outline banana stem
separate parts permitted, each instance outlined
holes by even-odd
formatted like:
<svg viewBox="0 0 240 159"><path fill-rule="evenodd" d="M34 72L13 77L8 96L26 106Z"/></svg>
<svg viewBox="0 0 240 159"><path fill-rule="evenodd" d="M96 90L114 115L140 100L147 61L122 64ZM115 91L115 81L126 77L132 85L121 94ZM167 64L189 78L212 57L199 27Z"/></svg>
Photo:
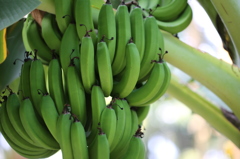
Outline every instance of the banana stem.
<svg viewBox="0 0 240 159"><path fill-rule="evenodd" d="M229 1L223 0L211 0L212 3L222 20L227 30L234 45L235 50L239 53L234 55L236 55L235 59L235 63L240 67L240 39L239 41L240 34L239 29L240 23L239 19L240 15L240 9L239 11L240 5L240 1L234 0L227 0Z"/></svg>
<svg viewBox="0 0 240 159"><path fill-rule="evenodd" d="M168 93L183 103L187 106L194 112L200 115L201 116L218 131L221 133L233 142L236 146L240 148L240 134L239 130L230 123L223 115L220 109L208 101L191 90L186 86L178 83L174 78L172 78L168 89L167 92Z"/></svg>
<svg viewBox="0 0 240 159"><path fill-rule="evenodd" d="M240 90L240 70L237 66L229 64L220 59L218 59L210 55L192 47L182 42L165 31L161 31L164 37L165 43L165 47L169 54L165 57L166 61L185 72L186 73L203 84L225 102L232 110L240 120L240 108L239 104Z"/></svg>

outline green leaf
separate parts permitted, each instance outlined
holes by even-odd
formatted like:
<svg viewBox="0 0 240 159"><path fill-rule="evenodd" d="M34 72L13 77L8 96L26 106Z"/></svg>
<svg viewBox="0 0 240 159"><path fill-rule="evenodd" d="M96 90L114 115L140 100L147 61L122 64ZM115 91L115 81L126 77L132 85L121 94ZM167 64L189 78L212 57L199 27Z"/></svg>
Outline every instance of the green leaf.
<svg viewBox="0 0 240 159"><path fill-rule="evenodd" d="M0 0L0 7L1 5L0 13L1 21L0 26L0 30L1 30L11 25L17 21L22 18L27 14L37 7L41 2L38 0Z"/></svg>
<svg viewBox="0 0 240 159"><path fill-rule="evenodd" d="M237 66L229 64L220 59L218 59L210 55L192 47L182 42L178 39L174 37L170 34L164 31L162 31L164 38L165 45L165 49L170 53L165 56L166 61L173 65L177 67L201 83L209 89L225 102L232 110L240 120L240 108L239 104L240 90L240 70Z"/></svg>
<svg viewBox="0 0 240 159"><path fill-rule="evenodd" d="M22 30L24 21L22 20L21 20L7 28L7 43L8 55L5 61L1 64L0 65L1 78L0 79L0 90L2 90L14 80L20 76L21 67L23 63L21 61L17 61L15 65L12 63L17 59L23 60L24 58L24 54L25 50L22 39Z"/></svg>

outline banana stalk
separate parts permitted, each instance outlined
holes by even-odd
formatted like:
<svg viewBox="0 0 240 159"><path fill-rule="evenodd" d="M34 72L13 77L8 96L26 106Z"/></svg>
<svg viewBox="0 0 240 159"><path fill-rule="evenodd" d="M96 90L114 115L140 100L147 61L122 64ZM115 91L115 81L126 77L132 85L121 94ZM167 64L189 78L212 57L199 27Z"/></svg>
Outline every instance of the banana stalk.
<svg viewBox="0 0 240 159"><path fill-rule="evenodd" d="M176 79L172 78L170 85L167 91L167 93L168 93L183 103L187 106L194 112L200 115L201 116L210 124L217 130L229 139L237 146L240 148L240 135L239 130L235 127L225 118L220 109L196 93L191 90L186 86L178 83Z"/></svg>
<svg viewBox="0 0 240 159"><path fill-rule="evenodd" d="M218 59L206 53L201 52L201 51L190 46L182 42L168 33L164 31L162 31L164 37L165 43L165 49L170 53L165 56L165 60L176 67L177 67L192 77L200 82L213 92L227 104L232 110L240 120L240 109L239 105L240 89L240 69L236 65L232 65L227 63L220 59Z"/></svg>
<svg viewBox="0 0 240 159"><path fill-rule="evenodd" d="M239 11L240 5L240 1L232 0L224 1L226 0L211 0L212 3L218 13L226 28L234 45L236 52L238 52L239 53L234 55L237 57L233 58L236 60L234 61L240 68L240 39L239 41L240 34L238 30L240 25L239 16L240 18L240 9Z"/></svg>

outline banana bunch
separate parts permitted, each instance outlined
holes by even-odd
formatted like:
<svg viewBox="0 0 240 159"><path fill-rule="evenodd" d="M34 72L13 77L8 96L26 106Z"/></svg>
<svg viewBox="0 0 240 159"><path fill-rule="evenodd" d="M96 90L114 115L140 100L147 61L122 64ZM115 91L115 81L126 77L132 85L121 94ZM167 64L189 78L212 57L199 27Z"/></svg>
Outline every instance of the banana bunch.
<svg viewBox="0 0 240 159"><path fill-rule="evenodd" d="M138 2L141 7L145 10L143 15L152 15L156 18L158 26L161 29L169 32L173 34L175 34L185 29L190 23L192 19L192 10L188 3L187 4L187 0L139 0Z"/></svg>
<svg viewBox="0 0 240 159"><path fill-rule="evenodd" d="M92 16L90 0L75 0L71 1L61 0L55 2L56 15L45 13L40 26L29 13L26 19L22 32L23 41L26 49L24 62L21 71L18 93L14 93L8 86L9 96L3 96L0 112L0 130L13 149L21 155L28 158L47 158L61 149L63 159L103 159L123 159L127 158L136 159L145 158L145 147L142 140L143 134L141 126L149 111L150 105L159 99L167 90L171 77L171 72L163 56L167 53L164 48L164 39L159 29L161 23L179 23L179 18L186 14L191 17L191 9L185 1L175 0L161 1L162 6L158 7L157 3L153 5L154 1L139 1L139 5L132 2L128 5L123 1L119 5L115 13L109 0L101 7L98 18L98 25L94 26ZM106 103L105 97L112 97L111 103ZM178 12L172 12L172 8ZM145 7L144 11L140 6ZM165 12L170 12L164 16Z"/></svg>

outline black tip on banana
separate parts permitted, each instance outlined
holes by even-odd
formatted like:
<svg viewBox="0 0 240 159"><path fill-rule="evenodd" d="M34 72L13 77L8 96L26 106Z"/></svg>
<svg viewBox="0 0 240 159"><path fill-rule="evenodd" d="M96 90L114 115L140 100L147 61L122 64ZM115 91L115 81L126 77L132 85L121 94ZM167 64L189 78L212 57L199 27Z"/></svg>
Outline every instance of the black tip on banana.
<svg viewBox="0 0 240 159"><path fill-rule="evenodd" d="M89 31L90 32L94 31L92 29L88 30L87 29L87 28L85 24L80 24L80 26L84 26L86 30L86 35L85 33L84 37L90 37Z"/></svg>
<svg viewBox="0 0 240 159"><path fill-rule="evenodd" d="M62 114L70 114L71 110L69 109L71 109L70 104L65 104L63 109ZM70 117L71 117L71 116L70 115Z"/></svg>
<svg viewBox="0 0 240 159"><path fill-rule="evenodd" d="M131 37L128 43L134 43L133 38Z"/></svg>
<svg viewBox="0 0 240 159"><path fill-rule="evenodd" d="M98 128L99 132L98 135L104 135L105 134L102 129L98 127L97 130Z"/></svg>
<svg viewBox="0 0 240 159"><path fill-rule="evenodd" d="M43 91L39 89L37 91L39 95L42 94L44 96L48 95L48 93L43 93Z"/></svg>
<svg viewBox="0 0 240 159"><path fill-rule="evenodd" d="M106 0L105 4L111 4L110 0Z"/></svg>

